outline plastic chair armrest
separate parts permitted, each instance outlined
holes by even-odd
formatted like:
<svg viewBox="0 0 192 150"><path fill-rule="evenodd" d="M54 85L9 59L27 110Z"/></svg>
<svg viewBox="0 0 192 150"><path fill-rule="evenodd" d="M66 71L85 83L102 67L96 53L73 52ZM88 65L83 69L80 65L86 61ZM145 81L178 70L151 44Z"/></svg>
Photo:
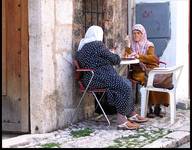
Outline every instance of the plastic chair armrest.
<svg viewBox="0 0 192 150"><path fill-rule="evenodd" d="M159 62L159 63L164 64L166 67L167 63L166 62L160 61Z"/></svg>

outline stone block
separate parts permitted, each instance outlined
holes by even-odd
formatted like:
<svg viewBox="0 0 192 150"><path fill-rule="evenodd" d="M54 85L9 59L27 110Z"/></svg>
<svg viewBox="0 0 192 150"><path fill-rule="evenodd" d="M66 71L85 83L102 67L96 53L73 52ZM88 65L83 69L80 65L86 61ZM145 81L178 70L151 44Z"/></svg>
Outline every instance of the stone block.
<svg viewBox="0 0 192 150"><path fill-rule="evenodd" d="M61 112L57 112L57 128L62 128L67 126L71 124L69 123L72 123L72 117L74 113L75 110L72 108L63 108L63 111ZM76 120L76 118L73 119Z"/></svg>
<svg viewBox="0 0 192 150"><path fill-rule="evenodd" d="M50 29L54 28L55 21L55 17L54 6L55 1L45 0L41 0L41 14L40 12L41 18L41 24L44 30L46 28Z"/></svg>
<svg viewBox="0 0 192 150"><path fill-rule="evenodd" d="M150 144L146 145L143 147L141 148L171 148L178 147L178 146L183 144L189 141L190 139L190 133L188 132L177 131L172 133L171 133L165 136L164 137L157 140Z"/></svg>
<svg viewBox="0 0 192 150"><path fill-rule="evenodd" d="M72 47L72 23L71 25L57 26L56 29L56 40L55 38L56 44L56 51L60 51L63 50L67 51L71 51Z"/></svg>
<svg viewBox="0 0 192 150"><path fill-rule="evenodd" d="M56 23L57 25L72 24L73 20L73 1L71 0L58 0L54 2L56 3L55 4L56 8L55 6L56 16Z"/></svg>
<svg viewBox="0 0 192 150"><path fill-rule="evenodd" d="M55 81L56 81L56 86L58 93L59 98L57 99L60 99L62 106L68 108L72 107L73 101L73 84L74 80L73 73L73 68L71 62L70 57L69 55L67 59L67 54L70 55L70 54L66 52L60 53L56 54L55 60L56 62L56 66L57 66L55 71L57 77Z"/></svg>
<svg viewBox="0 0 192 150"><path fill-rule="evenodd" d="M171 133L164 137L167 138L172 138L176 140L177 141L176 145L177 144L176 148L178 145L181 145L185 143L190 141L190 132L180 131L176 131L172 133Z"/></svg>

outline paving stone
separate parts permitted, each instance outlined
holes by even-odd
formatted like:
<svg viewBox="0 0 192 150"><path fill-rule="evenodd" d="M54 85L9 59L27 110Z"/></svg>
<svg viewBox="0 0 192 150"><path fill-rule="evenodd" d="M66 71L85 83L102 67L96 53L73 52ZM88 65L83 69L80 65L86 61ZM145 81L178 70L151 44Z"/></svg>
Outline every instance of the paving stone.
<svg viewBox="0 0 192 150"><path fill-rule="evenodd" d="M190 140L190 136L189 132L176 131L176 132L171 133L167 135L160 139L159 139L152 143L144 146L143 148L159 148L157 147L164 148L171 148L178 147L178 145L181 145L189 141Z"/></svg>
<svg viewBox="0 0 192 150"><path fill-rule="evenodd" d="M112 146L116 147L120 147L125 148L130 147L144 147L144 148L148 147L152 148L169 147L178 147L183 144L189 141L190 133L190 115L189 110L185 110L177 109L177 117L176 122L171 126L169 120L170 122L169 111L164 118L157 118L149 119L149 121L140 125L143 127L138 130L117 130L115 121L117 116L112 115L108 117L112 122L110 127L107 127L107 123L104 117L96 118L91 118L88 120L82 121L67 128L61 129L50 133L42 134L32 134L24 135L8 139L3 139L3 148L9 147L24 148L42 148L43 145L52 143L52 146L55 147L54 145L58 145L62 148L104 148ZM89 127L92 131L89 136L87 136L76 138L71 135L71 131L83 130Z"/></svg>
<svg viewBox="0 0 192 150"><path fill-rule="evenodd" d="M178 147L179 148L190 148L190 142L186 143Z"/></svg>

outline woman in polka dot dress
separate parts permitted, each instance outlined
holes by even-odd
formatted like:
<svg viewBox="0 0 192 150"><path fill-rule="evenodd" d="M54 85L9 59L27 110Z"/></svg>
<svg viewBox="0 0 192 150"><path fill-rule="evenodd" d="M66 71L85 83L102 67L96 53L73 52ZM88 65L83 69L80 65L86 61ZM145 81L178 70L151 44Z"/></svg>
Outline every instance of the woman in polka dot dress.
<svg viewBox="0 0 192 150"><path fill-rule="evenodd" d="M87 31L84 37L80 42L76 56L81 68L89 68L94 69L94 77L90 85L90 88L106 88L107 90L106 95L107 93L107 99L108 103L116 107L117 113L117 120L118 128L129 129L135 129L139 128L139 124L135 122L143 122L147 121L147 119L138 115L134 110L134 103L131 82L127 79L122 78L124 77L119 76L115 69L114 70L113 65L117 65L120 64L120 59L119 55L112 53L103 43L103 31L101 27L97 26L91 26ZM91 72L86 72L88 73L84 73L82 79L85 86L87 85L91 77ZM131 118L127 118L128 115Z"/></svg>

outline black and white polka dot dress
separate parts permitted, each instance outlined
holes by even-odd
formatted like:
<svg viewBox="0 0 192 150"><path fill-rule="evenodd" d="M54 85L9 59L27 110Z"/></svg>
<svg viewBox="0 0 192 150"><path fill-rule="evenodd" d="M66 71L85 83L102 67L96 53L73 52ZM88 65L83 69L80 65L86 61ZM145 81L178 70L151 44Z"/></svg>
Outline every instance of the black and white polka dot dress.
<svg viewBox="0 0 192 150"><path fill-rule="evenodd" d="M127 79L122 78L124 77L119 76L115 69L114 70L113 65L118 65L120 62L120 57L117 55L110 52L108 48L100 41L94 41L84 45L81 50L77 51L76 56L81 68L90 68L95 70L94 72L95 74L93 80L90 85L90 88L106 88L107 90L107 99L109 103L110 104L116 107L118 113L122 114L123 115L130 115L130 113L134 111L134 104L132 92L132 87L131 82ZM82 79L85 86L87 85L90 79L91 75L91 73L84 73Z"/></svg>

